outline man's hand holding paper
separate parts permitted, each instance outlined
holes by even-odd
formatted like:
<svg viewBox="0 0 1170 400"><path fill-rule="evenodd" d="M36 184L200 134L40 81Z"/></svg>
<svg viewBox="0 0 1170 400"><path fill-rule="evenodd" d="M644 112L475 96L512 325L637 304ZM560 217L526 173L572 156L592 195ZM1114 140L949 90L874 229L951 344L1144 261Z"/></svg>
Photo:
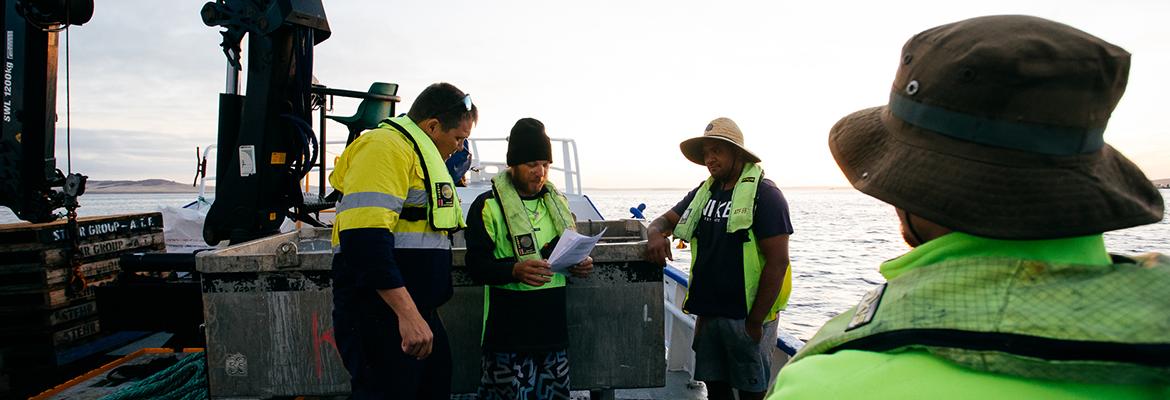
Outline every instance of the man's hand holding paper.
<svg viewBox="0 0 1170 400"><path fill-rule="evenodd" d="M578 272L586 274L592 270L592 260L589 256L592 250L603 235L605 230L594 236L585 236L571 230L565 229L548 260L552 271L564 273L569 272L578 277ZM576 266L577 272L569 270Z"/></svg>
<svg viewBox="0 0 1170 400"><path fill-rule="evenodd" d="M593 268L593 262L592 257L587 256L585 260L568 269L568 270L574 277L581 278L585 278L592 272Z"/></svg>

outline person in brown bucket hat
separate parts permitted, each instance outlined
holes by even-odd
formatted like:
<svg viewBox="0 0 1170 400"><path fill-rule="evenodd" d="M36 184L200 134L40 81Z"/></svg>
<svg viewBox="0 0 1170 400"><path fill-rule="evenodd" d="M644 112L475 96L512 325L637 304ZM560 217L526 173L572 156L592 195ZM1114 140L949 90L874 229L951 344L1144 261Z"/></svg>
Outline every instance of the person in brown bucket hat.
<svg viewBox="0 0 1170 400"><path fill-rule="evenodd" d="M915 249L879 267L887 282L866 295L857 306L830 320L781 371L771 399L837 398L1152 399L1170 396L1170 258L1157 253L1134 257L1107 254L1102 232L1161 221L1164 201L1139 169L1102 139L1107 121L1125 88L1131 55L1123 49L1069 26L1030 16L987 16L927 29L905 43L888 105L859 111L843 118L830 131L829 146L839 166L856 189L895 206L905 240Z"/></svg>
<svg viewBox="0 0 1170 400"><path fill-rule="evenodd" d="M763 398L770 384L772 352L776 349L778 312L784 307L791 289L791 270L789 266L788 237L793 232L786 201L776 184L764 177L759 158L745 147L743 135L736 123L729 118L717 118L707 125L702 136L684 140L679 147L686 158L707 168L710 176L670 210L653 221L648 228L647 261L661 265L672 255L667 235L692 242L693 255L687 297L682 309L697 316L693 347L696 359L694 379L706 382L709 399L733 399L733 388L742 400Z"/></svg>

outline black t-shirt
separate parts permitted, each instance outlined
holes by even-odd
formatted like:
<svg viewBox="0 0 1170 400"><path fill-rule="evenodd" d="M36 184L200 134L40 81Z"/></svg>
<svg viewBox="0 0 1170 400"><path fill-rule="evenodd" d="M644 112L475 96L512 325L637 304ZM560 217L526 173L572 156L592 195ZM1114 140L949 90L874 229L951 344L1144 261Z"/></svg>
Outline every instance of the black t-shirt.
<svg viewBox="0 0 1170 400"><path fill-rule="evenodd" d="M744 291L743 252L742 247L748 236L746 231L729 234L726 227L731 204L732 190L713 189L708 204L701 209L701 218L695 233L698 257L693 261L687 301L683 309L692 314L740 319L746 318L748 312ZM763 179L757 190L752 229L755 234L757 241L779 235L789 235L793 233L787 203L781 191L771 180ZM677 214L682 215L690 204L699 188L697 187L671 209Z"/></svg>

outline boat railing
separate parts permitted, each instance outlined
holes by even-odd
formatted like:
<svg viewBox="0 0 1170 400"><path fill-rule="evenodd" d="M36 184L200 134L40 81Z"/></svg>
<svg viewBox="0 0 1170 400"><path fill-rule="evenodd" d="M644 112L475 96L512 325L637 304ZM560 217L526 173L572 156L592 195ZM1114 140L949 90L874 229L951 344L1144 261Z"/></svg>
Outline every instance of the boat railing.
<svg viewBox="0 0 1170 400"><path fill-rule="evenodd" d="M196 171L199 182L198 181L199 188L197 201L206 203L206 191L207 181L215 181L215 175L207 176L206 169L207 161L212 151L217 149L217 144L212 144L204 148L201 157L200 163L197 167L197 171Z"/></svg>
<svg viewBox="0 0 1170 400"><path fill-rule="evenodd" d="M574 139L552 138L552 142L560 151L562 155L558 162L553 164L549 169L563 174L564 181L560 189L567 194L583 195L579 157L577 146ZM506 163L494 159L490 160L480 159L481 143L500 142L507 144L507 138L468 138L465 144L472 153L472 163L468 173L468 183L489 183L492 177L508 167ZM201 198L205 198L206 182L215 180L215 176L204 173L200 173L199 194ZM201 158L202 165L206 165L212 151L216 150L216 145L209 145L203 151ZM310 173L317 173L328 174L334 169L332 165L327 163L323 173L318 165ZM334 145L346 145L344 140L326 142L324 148ZM306 182L311 181L307 175ZM326 152L322 151L323 157Z"/></svg>
<svg viewBox="0 0 1170 400"><path fill-rule="evenodd" d="M579 198L584 198L589 205L581 215L592 215L596 217L591 219L602 219L599 212L582 190L580 164L577 145L573 139L554 138L550 140L562 155L550 169L563 175L563 185L559 187L565 194L570 195L570 202L580 202ZM468 186L488 187L493 176L509 167L501 161L500 154L492 154L497 157L485 159L481 157L485 149L481 145L487 143L501 143L506 146L507 138L469 138L465 144L472 153L472 163L467 173ZM215 161L212 157L218 146L212 144L203 149L197 167L198 189L198 198L187 206L210 203L207 191L209 181L215 181L214 167L208 168L208 160ZM307 203L311 197L322 198L328 193L328 188L312 188L309 183L317 181L312 174L323 174L327 176L334 168L332 163L326 163L322 172L320 164L315 164L314 168L303 179L303 189ZM346 140L327 141L322 148L321 157L325 157L330 146L346 146ZM574 204L575 208L586 206ZM213 173L207 173L209 168Z"/></svg>
<svg viewBox="0 0 1170 400"><path fill-rule="evenodd" d="M559 189L566 194L582 195L581 173L577 146L574 139L552 138L554 149L560 149L561 156L549 169L561 173L564 177L564 182ZM509 166L504 162L480 159L482 144L489 143L507 143L507 138L469 138L464 145L469 148L472 155L472 163L468 175L468 184L488 183L494 175L504 170Z"/></svg>

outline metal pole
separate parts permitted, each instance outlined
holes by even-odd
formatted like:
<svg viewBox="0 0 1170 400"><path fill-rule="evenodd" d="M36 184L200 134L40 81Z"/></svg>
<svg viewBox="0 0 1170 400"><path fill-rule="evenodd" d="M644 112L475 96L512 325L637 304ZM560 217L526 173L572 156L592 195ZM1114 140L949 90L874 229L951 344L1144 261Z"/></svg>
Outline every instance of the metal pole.
<svg viewBox="0 0 1170 400"><path fill-rule="evenodd" d="M323 200L325 196L326 170L326 152L327 148L326 137L326 109L325 102L322 101L319 118L320 130L320 149L318 153L319 157L319 198Z"/></svg>
<svg viewBox="0 0 1170 400"><path fill-rule="evenodd" d="M226 71L226 78L225 93L228 94L238 95L240 91L239 77L240 71L233 66L230 62L227 62Z"/></svg>
<svg viewBox="0 0 1170 400"><path fill-rule="evenodd" d="M578 188L575 187L573 178L577 167L574 162L570 157L569 145L570 141L565 139L562 143L563 158L565 163L565 193L574 194L578 194Z"/></svg>

